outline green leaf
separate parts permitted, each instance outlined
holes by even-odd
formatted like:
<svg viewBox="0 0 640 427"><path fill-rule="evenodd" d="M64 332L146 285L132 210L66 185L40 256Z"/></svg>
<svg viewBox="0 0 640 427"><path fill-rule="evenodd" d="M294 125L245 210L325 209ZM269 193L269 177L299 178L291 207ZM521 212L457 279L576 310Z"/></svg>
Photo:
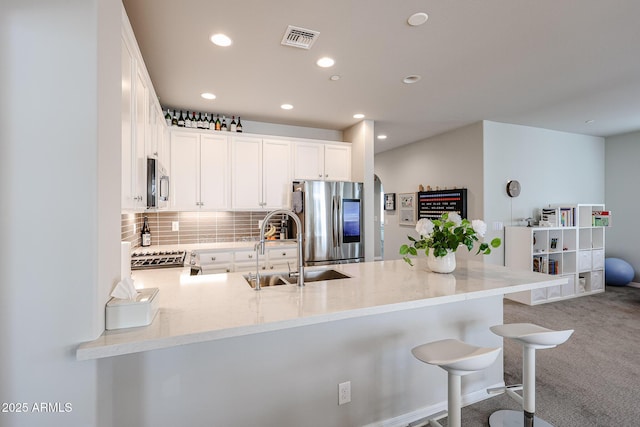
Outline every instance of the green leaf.
<svg viewBox="0 0 640 427"><path fill-rule="evenodd" d="M415 242L416 242L416 239L411 236L407 236L410 241Z"/></svg>
<svg viewBox="0 0 640 427"><path fill-rule="evenodd" d="M496 237L497 238L492 239L491 244L491 245L493 248L497 248L499 247L501 243L501 239Z"/></svg>
<svg viewBox="0 0 640 427"><path fill-rule="evenodd" d="M409 248L409 253L414 256L417 256L417 252L416 248L412 247Z"/></svg>
<svg viewBox="0 0 640 427"><path fill-rule="evenodd" d="M402 255L406 255L408 253L409 249L408 245L404 244L400 247L399 253Z"/></svg>

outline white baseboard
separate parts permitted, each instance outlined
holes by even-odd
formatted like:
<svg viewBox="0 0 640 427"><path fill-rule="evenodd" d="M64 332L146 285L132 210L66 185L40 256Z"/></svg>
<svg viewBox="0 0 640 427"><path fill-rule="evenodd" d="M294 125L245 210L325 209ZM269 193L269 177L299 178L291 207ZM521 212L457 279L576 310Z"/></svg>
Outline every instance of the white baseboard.
<svg viewBox="0 0 640 427"><path fill-rule="evenodd" d="M636 288L640 288L640 283L634 282L630 282L627 286Z"/></svg>
<svg viewBox="0 0 640 427"><path fill-rule="evenodd" d="M417 410L388 419L368 424L362 427L405 427L415 421L432 416L439 412L447 410L447 402L443 401L436 404L421 408ZM484 390L479 390L462 396L462 407L496 396L494 395L490 395ZM502 387L505 386L505 382L501 382L486 388Z"/></svg>

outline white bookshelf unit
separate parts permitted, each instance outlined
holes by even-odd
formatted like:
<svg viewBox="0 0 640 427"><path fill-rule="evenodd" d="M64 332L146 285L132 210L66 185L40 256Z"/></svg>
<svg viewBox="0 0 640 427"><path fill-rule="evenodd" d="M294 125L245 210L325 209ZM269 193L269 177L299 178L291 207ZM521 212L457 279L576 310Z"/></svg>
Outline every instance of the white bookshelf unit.
<svg viewBox="0 0 640 427"><path fill-rule="evenodd" d="M558 220L554 225L569 224L573 226L531 227L505 227L505 265L512 268L536 271L547 274L559 275L568 279L568 284L541 289L511 294L507 298L525 304L532 305L597 293L604 292L604 258L605 224L610 224L610 213L605 211L604 204L553 205L563 212L558 218L564 215L565 221ZM601 212L606 212L604 222Z"/></svg>

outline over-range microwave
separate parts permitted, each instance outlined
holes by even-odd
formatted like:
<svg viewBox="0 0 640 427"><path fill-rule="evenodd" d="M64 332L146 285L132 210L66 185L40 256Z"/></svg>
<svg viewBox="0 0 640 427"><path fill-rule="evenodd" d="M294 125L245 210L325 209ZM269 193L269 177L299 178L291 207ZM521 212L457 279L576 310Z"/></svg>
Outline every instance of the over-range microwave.
<svg viewBox="0 0 640 427"><path fill-rule="evenodd" d="M169 177L167 171L156 157L147 157L147 209L160 209L168 207L169 195Z"/></svg>

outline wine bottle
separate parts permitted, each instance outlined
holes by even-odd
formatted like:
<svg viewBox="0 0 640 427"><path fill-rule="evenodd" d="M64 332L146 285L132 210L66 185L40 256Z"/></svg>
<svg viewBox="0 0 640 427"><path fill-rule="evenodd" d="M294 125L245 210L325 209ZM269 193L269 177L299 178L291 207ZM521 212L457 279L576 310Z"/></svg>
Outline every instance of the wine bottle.
<svg viewBox="0 0 640 427"><path fill-rule="evenodd" d="M232 116L232 120L230 124L230 129L228 129L232 132L236 132L237 125L235 120L235 116Z"/></svg>
<svg viewBox="0 0 640 427"><path fill-rule="evenodd" d="M226 118L223 114L222 124L221 125L221 129L222 131L226 131L228 130L226 122Z"/></svg>
<svg viewBox="0 0 640 427"><path fill-rule="evenodd" d="M148 221L148 217L146 216L145 215L143 226L141 232L141 246L145 247L151 245L151 233Z"/></svg>
<svg viewBox="0 0 640 427"><path fill-rule="evenodd" d="M242 126L240 117L239 115L238 122L236 128L236 132L241 133L242 133L243 129L242 131Z"/></svg>
<svg viewBox="0 0 640 427"><path fill-rule="evenodd" d="M187 128L191 128L192 126L191 118L188 110L187 113L185 120L185 127Z"/></svg>
<svg viewBox="0 0 640 427"><path fill-rule="evenodd" d="M215 122L213 118L213 114L211 114L211 116L209 118L208 129L213 130L215 130Z"/></svg>
<svg viewBox="0 0 640 427"><path fill-rule="evenodd" d="M215 130L217 131L221 130L221 123L219 117L219 115L216 116L215 126Z"/></svg>
<svg viewBox="0 0 640 427"><path fill-rule="evenodd" d="M167 126L171 126L172 119L169 108L167 111L165 115L165 119Z"/></svg>
<svg viewBox="0 0 640 427"><path fill-rule="evenodd" d="M171 126L178 126L178 119L176 113L176 111L174 110L171 122Z"/></svg>
<svg viewBox="0 0 640 427"><path fill-rule="evenodd" d="M196 126L198 129L202 129L203 124L202 120L201 113L198 113L196 120Z"/></svg>
<svg viewBox="0 0 640 427"><path fill-rule="evenodd" d="M178 126L181 127L185 127L185 121L183 112L181 109L180 115L178 121Z"/></svg>
<svg viewBox="0 0 640 427"><path fill-rule="evenodd" d="M193 128L197 128L197 121L195 112L192 113L192 118L191 127Z"/></svg>

